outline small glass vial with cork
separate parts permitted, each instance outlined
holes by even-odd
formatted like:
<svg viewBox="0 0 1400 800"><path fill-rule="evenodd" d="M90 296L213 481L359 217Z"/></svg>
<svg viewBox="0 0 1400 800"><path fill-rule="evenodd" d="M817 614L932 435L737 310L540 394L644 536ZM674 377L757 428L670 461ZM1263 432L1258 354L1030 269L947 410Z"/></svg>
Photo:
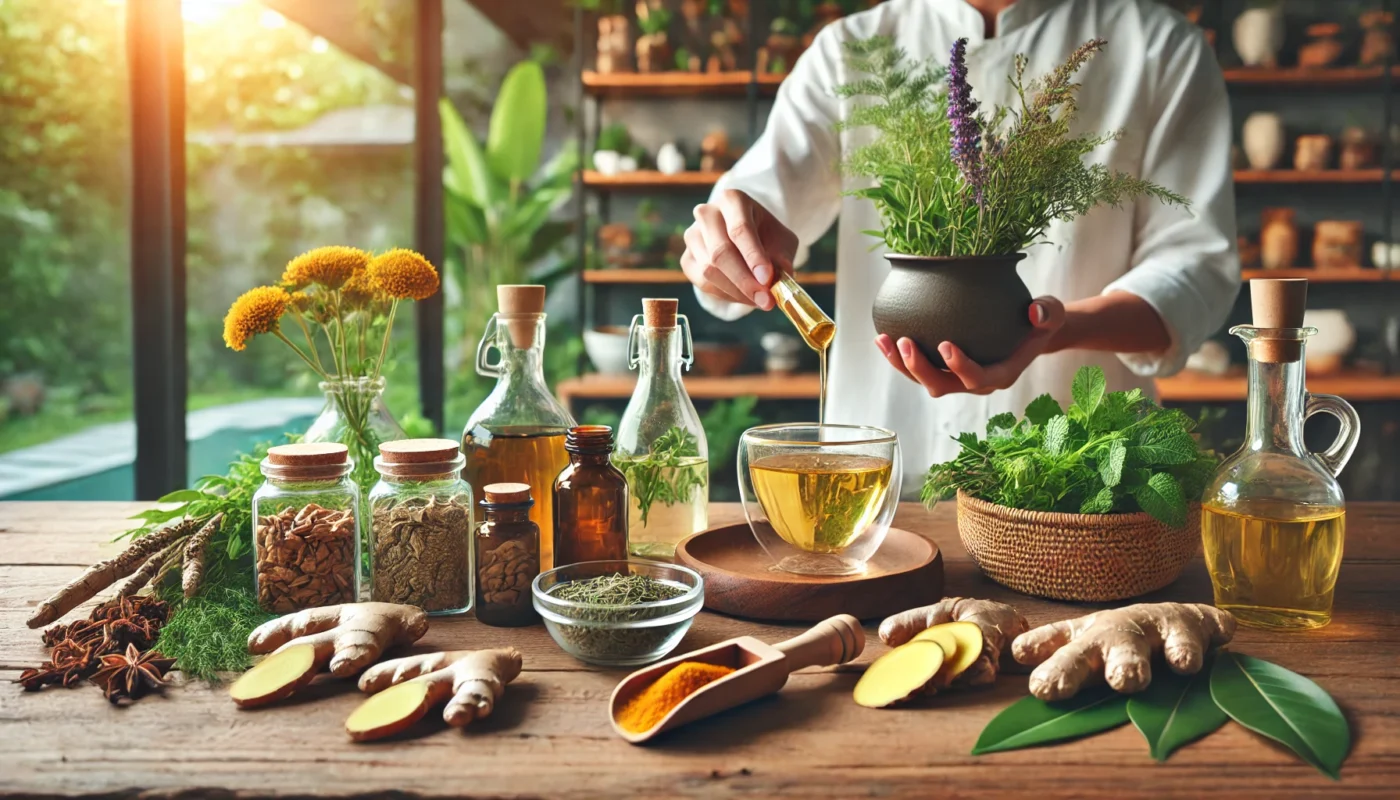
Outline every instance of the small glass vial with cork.
<svg viewBox="0 0 1400 800"><path fill-rule="evenodd" d="M826 313L796 281L791 275L782 274L769 288L777 306L793 324L806 344L819 355L819 422L825 422L825 400L827 395L829 350L836 333L835 323Z"/></svg>
<svg viewBox="0 0 1400 800"><path fill-rule="evenodd" d="M315 607L356 602L359 588L359 527L360 491L350 477L354 465L345 445L336 443L300 443L271 447L260 465L266 480L253 496L255 592L260 609L270 613L284 614Z"/></svg>
<svg viewBox="0 0 1400 800"><path fill-rule="evenodd" d="M370 492L370 600L418 606L432 615L461 614L472 606L472 489L461 476L464 460L457 441L443 439L408 439L382 443L374 465L381 478Z"/></svg>
<svg viewBox="0 0 1400 800"><path fill-rule="evenodd" d="M534 503L529 485L522 483L498 483L484 486L484 498L480 502L485 518L475 533L476 591L476 618L484 624L499 627L519 627L535 624L540 618L533 605L531 584L541 570L539 545L540 529L529 517Z"/></svg>
<svg viewBox="0 0 1400 800"><path fill-rule="evenodd" d="M1230 331L1245 341L1249 353L1247 427L1244 445L1222 463L1204 492L1202 515L1203 551L1213 584L1216 605L1231 612L1243 625L1281 629L1317 628L1329 623L1345 536L1345 502L1336 478L1356 447L1360 417L1342 398L1307 393L1304 381L1305 341L1318 330L1303 326L1307 281L1302 279L1258 279L1250 281L1254 326L1234 326ZM1304 420L1317 413L1331 414L1341 422L1337 440L1323 453L1310 453L1303 444Z"/></svg>
<svg viewBox="0 0 1400 800"><path fill-rule="evenodd" d="M611 426L575 426L566 433L565 446L571 460L554 482L554 567L599 560L625 560L628 555L628 530L629 496L626 478L610 461L614 442Z"/></svg>

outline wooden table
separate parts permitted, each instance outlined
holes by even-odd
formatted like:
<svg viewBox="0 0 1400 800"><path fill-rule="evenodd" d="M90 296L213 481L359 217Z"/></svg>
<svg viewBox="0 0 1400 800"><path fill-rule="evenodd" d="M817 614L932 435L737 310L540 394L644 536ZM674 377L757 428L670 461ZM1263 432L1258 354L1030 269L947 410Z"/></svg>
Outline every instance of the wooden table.
<svg viewBox="0 0 1400 800"><path fill-rule="evenodd" d="M623 672L593 669L561 653L542 629L496 630L466 619L436 622L420 644L434 649L512 645L524 652L525 669L490 719L458 733L435 719L407 739L367 745L350 744L341 723L361 698L349 681L320 683L294 702L258 711L238 711L220 687L191 682L123 709L110 707L94 687L24 694L12 679L45 657L37 633L23 626L32 604L114 547L107 542L136 504L0 503L0 689L0 791L25 794L169 795L220 790L225 794L545 796L886 796L959 797L1007 795L1120 797L1213 796L1276 798L1302 793L1397 797L1400 779L1400 504L1353 504L1334 622L1321 631L1293 634L1241 630L1235 647L1310 676L1335 696L1351 720L1355 745L1338 784L1234 724L1180 751L1166 765L1153 763L1139 734L1131 726L1067 745L974 757L968 753L987 720L1025 693L1025 676L1005 676L991 689L944 695L901 710L866 710L849 698L861 666L803 671L778 695L693 726L643 749L615 737L606 720L606 700ZM950 505L930 513L914 506L901 509L898 525L928 534L944 549L949 593L1012 601L1034 625L1083 613L1088 608L1015 596L981 576L957 540ZM777 641L794 630L701 614L681 647L687 650L743 633ZM1153 599L1210 601L1209 580L1197 561L1177 584ZM711 513L715 524L738 520L737 507L719 504ZM885 650L870 628L864 664Z"/></svg>

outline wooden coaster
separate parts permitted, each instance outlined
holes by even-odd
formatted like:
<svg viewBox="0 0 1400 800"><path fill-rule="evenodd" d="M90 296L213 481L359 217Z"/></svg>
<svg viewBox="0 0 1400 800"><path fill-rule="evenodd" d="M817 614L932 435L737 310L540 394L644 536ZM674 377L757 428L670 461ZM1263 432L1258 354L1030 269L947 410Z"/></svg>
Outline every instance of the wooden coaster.
<svg viewBox="0 0 1400 800"><path fill-rule="evenodd" d="M676 561L702 574L705 582L705 609L741 618L761 620L812 622L845 612L866 621L935 602L942 597L944 577L942 555L930 539L893 527L868 565L865 574L835 577L798 575L773 569L773 560L763 551L746 522L707 530L687 538L677 547Z"/></svg>

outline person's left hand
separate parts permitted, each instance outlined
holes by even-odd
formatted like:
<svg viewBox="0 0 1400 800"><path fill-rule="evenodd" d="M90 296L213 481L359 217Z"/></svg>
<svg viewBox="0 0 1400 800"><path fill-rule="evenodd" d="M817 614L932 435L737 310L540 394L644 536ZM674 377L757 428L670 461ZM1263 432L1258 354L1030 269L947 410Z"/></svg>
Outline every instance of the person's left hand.
<svg viewBox="0 0 1400 800"><path fill-rule="evenodd" d="M1028 309L1033 330L1007 360L984 367L971 360L953 343L945 341L937 347L947 366L947 370L938 369L923 355L912 340L902 337L897 343L884 333L876 337L875 344L893 367L922 386L935 398L954 393L970 393L982 395L1010 387L1032 361L1050 349L1053 337L1064 327L1066 316L1064 305L1058 299L1046 296L1035 299Z"/></svg>

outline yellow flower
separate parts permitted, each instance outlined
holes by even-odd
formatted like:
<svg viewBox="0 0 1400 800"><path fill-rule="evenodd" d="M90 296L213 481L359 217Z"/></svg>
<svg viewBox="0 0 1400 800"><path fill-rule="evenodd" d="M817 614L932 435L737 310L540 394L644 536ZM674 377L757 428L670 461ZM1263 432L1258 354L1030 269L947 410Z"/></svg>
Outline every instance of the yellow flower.
<svg viewBox="0 0 1400 800"><path fill-rule="evenodd" d="M289 301L291 308L299 312L306 312L312 310L314 303L314 299L306 291L294 291L289 294Z"/></svg>
<svg viewBox="0 0 1400 800"><path fill-rule="evenodd" d="M433 295L439 289L439 279L436 269L419 253L405 249L395 249L374 258L368 266L368 277L384 294L393 299L403 299L422 300Z"/></svg>
<svg viewBox="0 0 1400 800"><path fill-rule="evenodd" d="M291 260L283 273L282 282L294 288L301 288L314 283L330 289L338 289L358 271L364 269L370 260L370 254L358 248L339 246L328 246L311 250Z"/></svg>
<svg viewBox="0 0 1400 800"><path fill-rule="evenodd" d="M378 302L386 302L388 298L371 278L368 270L362 269L354 273L346 282L341 290L344 302L351 307L359 308L371 305Z"/></svg>
<svg viewBox="0 0 1400 800"><path fill-rule="evenodd" d="M283 288L272 286L256 287L245 293L234 302L224 320L224 340L227 346L236 351L245 350L248 341L256 335L278 331L280 318L284 315L294 300Z"/></svg>

